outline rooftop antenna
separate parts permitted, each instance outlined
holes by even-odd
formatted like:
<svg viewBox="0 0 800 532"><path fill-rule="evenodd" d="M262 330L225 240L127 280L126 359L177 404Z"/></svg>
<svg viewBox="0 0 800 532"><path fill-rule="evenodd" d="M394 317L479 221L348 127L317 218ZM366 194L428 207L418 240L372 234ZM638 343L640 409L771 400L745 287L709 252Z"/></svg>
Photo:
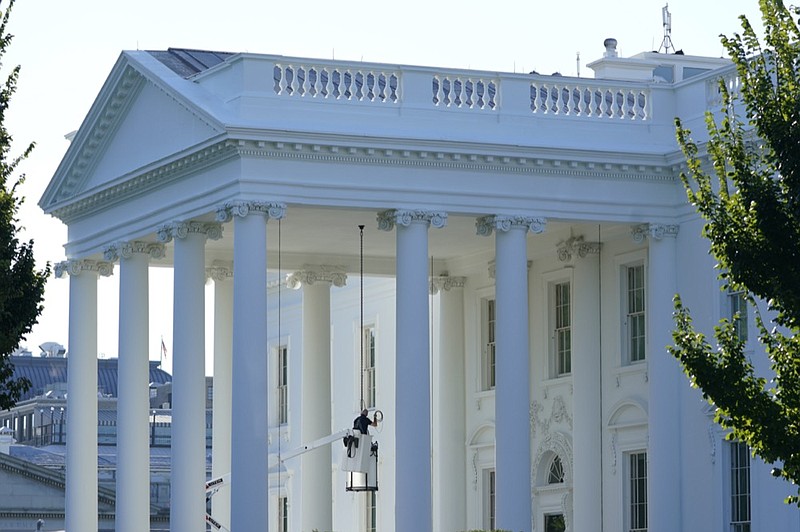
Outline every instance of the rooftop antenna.
<svg viewBox="0 0 800 532"><path fill-rule="evenodd" d="M662 21L664 34L663 37L662 42L658 50L659 54L663 48L665 53L670 53L670 49L674 53L676 52L671 39L671 14L668 8L668 3L662 9Z"/></svg>

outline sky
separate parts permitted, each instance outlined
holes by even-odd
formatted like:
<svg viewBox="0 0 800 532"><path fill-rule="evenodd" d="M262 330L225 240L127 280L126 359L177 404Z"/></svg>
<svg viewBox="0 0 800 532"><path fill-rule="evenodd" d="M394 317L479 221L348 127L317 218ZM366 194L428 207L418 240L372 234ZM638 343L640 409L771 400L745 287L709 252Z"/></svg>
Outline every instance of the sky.
<svg viewBox="0 0 800 532"><path fill-rule="evenodd" d="M66 227L58 220L43 214L37 203L69 146L65 135L78 129L122 50L162 50L171 47L272 54L303 57L510 72L577 75L579 53L581 77L592 77L586 64L602 57L604 38L617 38L620 57L658 49L663 39L662 0L554 1L529 0L453 1L405 0L390 2L353 2L310 0L256 1L234 0L140 0L134 3L109 0L16 0L8 29L15 36L0 69L2 80L14 65L22 65L18 88L6 117L6 125L14 139L12 154L18 154L30 141L37 144L32 154L20 167L27 179L17 192L26 199L19 213L22 240L32 240L39 265L65 260ZM739 15L745 14L753 24L761 26L757 0L671 0L673 47L690 55L725 56L719 37L740 31ZM37 355L39 344L52 340L68 346L68 279L52 279L47 283L43 315L22 344ZM117 356L117 283L114 277L99 282L99 351L105 357ZM159 359L161 338L171 352L171 297L160 297L157 312L150 312L150 359ZM157 292L171 294L171 270L151 270L151 308ZM172 363L167 355L164 366L168 372ZM0 9L5 10L9 0L0 0Z"/></svg>

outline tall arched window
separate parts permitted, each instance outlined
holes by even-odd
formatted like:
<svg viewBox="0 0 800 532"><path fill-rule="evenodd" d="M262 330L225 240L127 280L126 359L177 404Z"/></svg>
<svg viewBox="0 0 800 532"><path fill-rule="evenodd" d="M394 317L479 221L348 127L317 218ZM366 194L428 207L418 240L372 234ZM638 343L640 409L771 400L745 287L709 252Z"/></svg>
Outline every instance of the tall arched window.
<svg viewBox="0 0 800 532"><path fill-rule="evenodd" d="M563 465L559 456L555 455L549 466L548 478L547 480L548 484L556 484L564 482L564 470Z"/></svg>

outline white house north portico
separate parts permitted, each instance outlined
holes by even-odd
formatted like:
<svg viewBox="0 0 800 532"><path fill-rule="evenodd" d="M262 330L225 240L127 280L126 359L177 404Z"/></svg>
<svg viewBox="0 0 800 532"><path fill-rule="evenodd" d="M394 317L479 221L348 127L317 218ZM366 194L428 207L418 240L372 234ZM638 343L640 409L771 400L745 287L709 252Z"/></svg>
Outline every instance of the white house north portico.
<svg viewBox="0 0 800 532"><path fill-rule="evenodd" d="M96 355L98 275L120 275L119 472L117 478L116 530L147 529L146 424L148 310L161 302L147 299L148 267L172 267L174 317L170 527L174 531L205 530L206 478L231 473L230 487L213 497L213 518L234 532L255 530L454 531L483 528L533 531L733 530L732 509L746 494L748 526L798 526L798 517L780 505L785 487L757 460L748 465L748 493L738 493L727 445L696 391L691 390L664 346L670 343L672 294L709 310L701 326L708 328L728 312L693 209L688 205L678 176L683 160L674 139L673 116L702 135L704 111L717 109L716 79L736 75L726 60L652 53L622 59L611 52L591 65L597 78L585 79L172 49L122 52L39 204L69 227L65 262L57 269L70 273L69 412L66 519L68 531L97 530L96 383L90 382ZM383 411L384 421L371 429L379 443L377 492L345 493L338 444L284 460L285 452L350 426L361 408ZM205 469L205 283L214 282L214 401L213 472ZM366 298L355 280L362 270L367 281ZM358 225L366 226L363 251L358 246Z"/></svg>

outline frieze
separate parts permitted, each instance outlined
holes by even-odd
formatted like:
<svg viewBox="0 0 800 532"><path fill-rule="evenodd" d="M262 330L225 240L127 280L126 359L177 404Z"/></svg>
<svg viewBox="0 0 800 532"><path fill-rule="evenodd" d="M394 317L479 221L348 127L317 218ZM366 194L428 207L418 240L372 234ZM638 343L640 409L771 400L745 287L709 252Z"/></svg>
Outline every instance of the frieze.
<svg viewBox="0 0 800 532"><path fill-rule="evenodd" d="M114 262L122 258L130 258L135 254L147 254L153 259L160 259L164 257L165 253L165 246L161 243L154 243L142 241L131 241L127 242L119 242L111 244L104 249L104 259Z"/></svg>
<svg viewBox="0 0 800 532"><path fill-rule="evenodd" d="M251 214L259 214L267 217L267 219L281 219L285 216L286 206L284 203L259 201L231 201L217 207L216 214L216 220L219 222L227 222L233 219L234 216L245 217Z"/></svg>
<svg viewBox="0 0 800 532"><path fill-rule="evenodd" d="M461 288L465 287L466 277L456 276L442 275L440 276L435 276L430 278L430 294L435 295L440 291L449 291L455 288Z"/></svg>
<svg viewBox="0 0 800 532"><path fill-rule="evenodd" d="M583 235L575 237L571 237L565 241L561 242L557 245L557 252L558 260L562 262L571 263L576 257L580 258L584 258L590 255L599 255L601 248L601 242L585 242Z"/></svg>
<svg viewBox="0 0 800 532"><path fill-rule="evenodd" d="M217 240L222 237L222 226L218 223L213 223L190 221L183 221L166 224L158 228L156 233L159 241L166 244L176 238L182 239L187 237L190 234L196 234L205 235L208 239Z"/></svg>
<svg viewBox="0 0 800 532"><path fill-rule="evenodd" d="M211 279L216 282L220 282L232 279L233 275L233 261L223 261L215 260L210 267L207 267L205 271L207 279Z"/></svg>
<svg viewBox="0 0 800 532"><path fill-rule="evenodd" d="M411 210L407 209L392 209L379 212L377 216L378 228L384 231L391 231L396 225L406 227L410 226L412 222L424 222L435 228L442 228L446 226L447 218L447 213L442 211Z"/></svg>
<svg viewBox="0 0 800 532"><path fill-rule="evenodd" d="M308 265L304 265L302 270L296 271L287 275L286 280L287 287L293 289L298 289L305 285L309 286L318 283L325 282L337 287L342 287L346 285L347 275L343 266L322 265L316 266Z"/></svg>
<svg viewBox="0 0 800 532"><path fill-rule="evenodd" d="M101 276L109 276L113 274L114 266L112 262L86 259L80 260L68 260L57 263L54 268L55 277L60 278L67 274L70 276L77 276L84 272L88 272L95 273Z"/></svg>
<svg viewBox="0 0 800 532"><path fill-rule="evenodd" d="M547 220L544 218L519 215L512 216L506 215L490 215L481 217L476 220L476 231L479 236L490 236L493 231L502 232L507 232L513 228L525 228L535 234L539 234L545 231Z"/></svg>
<svg viewBox="0 0 800 532"><path fill-rule="evenodd" d="M632 228L632 238L634 242L641 243L647 238L659 241L666 237L676 238L679 231L679 226L672 224L646 223L638 225Z"/></svg>

